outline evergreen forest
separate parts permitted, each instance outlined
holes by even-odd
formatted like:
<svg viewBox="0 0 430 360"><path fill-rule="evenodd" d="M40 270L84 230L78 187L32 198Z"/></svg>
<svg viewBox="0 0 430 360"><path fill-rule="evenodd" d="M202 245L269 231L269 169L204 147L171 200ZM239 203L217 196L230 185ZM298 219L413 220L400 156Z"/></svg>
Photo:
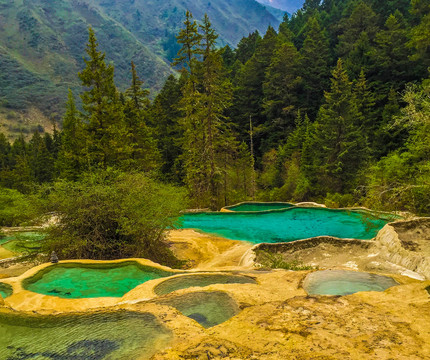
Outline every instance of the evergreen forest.
<svg viewBox="0 0 430 360"><path fill-rule="evenodd" d="M277 30L269 26L264 35L256 31L241 39L236 48L219 46L217 34L208 16L196 20L189 11L177 38L178 52L172 63L175 74L168 77L160 91L151 97L135 63L130 63L129 88L121 92L114 82L114 67L97 42L97 34L90 28L82 70L77 75L82 86L79 99L69 92L63 119L52 134L35 132L27 142L23 134L12 143L0 133L0 204L16 210L0 217L4 225L15 225L30 218L38 211L66 213L67 225L56 230L55 238L70 256L96 258L143 256L172 264L171 254L159 251L163 235L158 229L175 225L172 218L185 208L217 210L224 206L247 200L304 202L313 201L332 207L364 206L383 210L408 211L421 215L430 216L430 0L348 0L306 0L302 9L284 20ZM100 224L100 231L94 235L94 223ZM135 238L140 238L144 246L135 246ZM110 242L100 234L108 230ZM29 198L35 206L25 206Z"/></svg>

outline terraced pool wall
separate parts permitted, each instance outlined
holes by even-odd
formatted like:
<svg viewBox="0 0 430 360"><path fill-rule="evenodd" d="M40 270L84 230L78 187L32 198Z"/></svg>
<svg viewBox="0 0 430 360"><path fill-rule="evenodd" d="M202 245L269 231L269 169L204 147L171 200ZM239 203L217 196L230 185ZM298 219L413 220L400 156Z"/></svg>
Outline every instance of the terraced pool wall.
<svg viewBox="0 0 430 360"><path fill-rule="evenodd" d="M417 219L401 221L388 224L379 231L375 241L375 246L387 260L393 263L406 268L419 274L423 275L426 279L430 279L430 258L423 255L423 252L415 252L411 246L407 241L402 240L401 231L406 228L414 227L418 229L421 227L426 227L430 228L430 218L421 218ZM430 248L430 239L422 234L422 246L426 245Z"/></svg>
<svg viewBox="0 0 430 360"><path fill-rule="evenodd" d="M346 239L337 238L328 236L322 236L318 237L308 239L297 240L293 242L283 243L263 243L255 245L252 249L253 251L260 250L274 252L296 251L301 250L312 248L317 246L321 244L328 244L336 246L341 248L347 245L358 245L364 249L368 249L372 244L372 242L368 240Z"/></svg>
<svg viewBox="0 0 430 360"><path fill-rule="evenodd" d="M242 202L240 203L223 207L220 211L223 212L241 212L239 211L248 212L256 212L263 211L280 210L296 206L286 202Z"/></svg>

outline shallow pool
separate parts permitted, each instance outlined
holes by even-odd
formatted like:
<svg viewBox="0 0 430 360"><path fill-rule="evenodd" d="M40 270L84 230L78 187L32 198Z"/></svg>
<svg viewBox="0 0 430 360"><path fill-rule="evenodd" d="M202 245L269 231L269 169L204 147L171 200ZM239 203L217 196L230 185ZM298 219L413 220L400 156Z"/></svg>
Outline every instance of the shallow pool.
<svg viewBox="0 0 430 360"><path fill-rule="evenodd" d="M206 328L218 325L226 321L240 312L239 308L237 304L230 296L223 292L211 291L205 292L195 292L166 299L157 300L158 303L174 307L184 315L196 321L201 325Z"/></svg>
<svg viewBox="0 0 430 360"><path fill-rule="evenodd" d="M347 295L363 291L383 291L392 286L399 285L396 281L390 277L368 273L342 270L325 270L310 273L303 282L303 287L309 295Z"/></svg>
<svg viewBox="0 0 430 360"><path fill-rule="evenodd" d="M17 232L0 239L0 244L7 250L14 253L24 253L33 251L41 248L41 242L46 236L46 234L38 232Z"/></svg>
<svg viewBox="0 0 430 360"><path fill-rule="evenodd" d="M0 359L5 360L43 359L74 360L90 360L117 359L132 360L151 357L156 351L160 350L169 344L172 338L171 332L158 322L152 314L121 311L123 312L101 313L86 315L49 316L27 316L10 313L0 312Z"/></svg>
<svg viewBox="0 0 430 360"><path fill-rule="evenodd" d="M184 289L192 287L204 287L213 284L256 284L256 282L253 278L246 276L237 275L217 274L198 274L194 275L185 275L169 279L164 281L158 285L154 288L154 292L158 295L164 295L180 289Z"/></svg>
<svg viewBox="0 0 430 360"><path fill-rule="evenodd" d="M74 263L53 265L39 272L34 276L24 281L23 286L27 290L42 294L72 299L81 298L108 297L121 297L128 292L137 286L147 281L159 278L173 275L174 273L161 270L152 267L140 265L134 261L114 264L82 264Z"/></svg>
<svg viewBox="0 0 430 360"><path fill-rule="evenodd" d="M247 203L242 203L235 205L225 207L225 209L238 212L240 211L243 212L256 212L272 210L276 210L288 208L292 207L295 205L289 203L279 202L267 202L263 203L253 202L249 202Z"/></svg>
<svg viewBox="0 0 430 360"><path fill-rule="evenodd" d="M3 283L0 283L0 296L4 298L5 298L11 295L13 291L11 286L7 284Z"/></svg>
<svg viewBox="0 0 430 360"><path fill-rule="evenodd" d="M295 207L279 211L255 213L231 212L223 212L186 214L181 217L181 228L192 228L234 240L243 240L258 243L266 242L270 243L285 242L325 235L341 238L370 239L376 236L377 232L386 224L394 219L388 217L380 218L366 212L317 208L308 208Z"/></svg>

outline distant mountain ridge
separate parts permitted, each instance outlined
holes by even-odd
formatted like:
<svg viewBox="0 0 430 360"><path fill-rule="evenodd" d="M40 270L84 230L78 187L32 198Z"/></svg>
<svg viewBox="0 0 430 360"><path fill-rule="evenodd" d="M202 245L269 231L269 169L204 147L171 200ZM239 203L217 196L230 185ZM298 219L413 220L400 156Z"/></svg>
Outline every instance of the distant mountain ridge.
<svg viewBox="0 0 430 360"><path fill-rule="evenodd" d="M130 63L132 59L136 64L139 75L152 90L160 89L168 75L173 72L169 62L176 54L178 48L175 38L185 18L185 12L188 8L198 21L207 12L214 27L219 34L219 45L236 45L241 38L256 30L264 33L269 24L276 28L280 22L280 16L275 16L263 5L254 0L167 0L162 2L155 0L0 0L0 127L0 131L7 131L11 125L15 126L19 116L13 112L36 107L47 115L61 112L65 100L68 87L76 90L79 86L77 74L84 66L83 60L85 45L88 35L88 25L94 28L101 50L106 52L107 60L115 63L116 81L120 89L125 89L130 82Z"/></svg>
<svg viewBox="0 0 430 360"><path fill-rule="evenodd" d="M256 0L259 2L264 5L270 6L274 8L282 10L288 12L289 14L293 14L294 13L303 6L304 0Z"/></svg>

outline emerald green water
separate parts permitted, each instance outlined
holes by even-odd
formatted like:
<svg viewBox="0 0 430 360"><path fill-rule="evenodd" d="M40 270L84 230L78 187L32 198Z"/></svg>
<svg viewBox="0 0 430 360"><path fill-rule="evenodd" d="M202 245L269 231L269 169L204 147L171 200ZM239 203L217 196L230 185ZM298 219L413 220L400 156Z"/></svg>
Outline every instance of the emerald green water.
<svg viewBox="0 0 430 360"><path fill-rule="evenodd" d="M347 295L362 291L383 291L390 287L398 285L396 281L390 277L361 272L338 270L326 270L314 272L308 275L303 284L304 289L311 295Z"/></svg>
<svg viewBox="0 0 430 360"><path fill-rule="evenodd" d="M10 313L0 313L0 360L23 360L27 359L48 360L121 360L149 359L154 353L168 346L172 338L171 332L159 323L153 314L144 313L124 312L100 313L88 315L50 316L27 316Z"/></svg>
<svg viewBox="0 0 430 360"><path fill-rule="evenodd" d="M242 240L256 243L269 242L267 243L286 242L320 236L332 236L340 238L351 238L367 240L373 238L384 225L393 220L387 217L379 218L366 212L327 209L321 208L310 208L294 207L284 210L256 213L224 212L186 214L181 217L181 228L192 228L234 240Z"/></svg>
<svg viewBox="0 0 430 360"><path fill-rule="evenodd" d="M15 233L14 235L10 235L0 239L0 245L3 245L4 248L12 252L17 253L22 253L30 251L37 250L41 248L40 241L43 240L47 235L42 233L36 232L23 232L21 233Z"/></svg>
<svg viewBox="0 0 430 360"><path fill-rule="evenodd" d="M163 271L152 267L142 266L134 262L125 262L125 263L109 265L101 264L63 264L53 265L41 271L31 278L25 280L23 284L25 289L41 294L73 299L80 298L109 297L121 297L128 292L137 286L147 281L159 278L173 275L174 273Z"/></svg>
<svg viewBox="0 0 430 360"><path fill-rule="evenodd" d="M226 321L239 313L239 307L233 299L224 292L196 292L158 301L158 303L174 307L184 315L196 321L201 325L206 328L218 325Z"/></svg>
<svg viewBox="0 0 430 360"><path fill-rule="evenodd" d="M227 209L232 211L251 212L255 212L271 210L276 210L288 208L295 206L289 203L282 203L276 202L270 203L255 203L249 202L251 203L244 203L236 205L224 207Z"/></svg>
<svg viewBox="0 0 430 360"><path fill-rule="evenodd" d="M11 286L7 284L3 283L0 283L0 296L3 298L5 298L11 295L13 291Z"/></svg>
<svg viewBox="0 0 430 360"><path fill-rule="evenodd" d="M250 277L237 275L211 274L202 274L200 275L187 275L169 279L164 281L158 285L154 288L154 292L158 295L164 295L180 289L185 289L191 287L204 287L213 284L254 284L257 282Z"/></svg>

